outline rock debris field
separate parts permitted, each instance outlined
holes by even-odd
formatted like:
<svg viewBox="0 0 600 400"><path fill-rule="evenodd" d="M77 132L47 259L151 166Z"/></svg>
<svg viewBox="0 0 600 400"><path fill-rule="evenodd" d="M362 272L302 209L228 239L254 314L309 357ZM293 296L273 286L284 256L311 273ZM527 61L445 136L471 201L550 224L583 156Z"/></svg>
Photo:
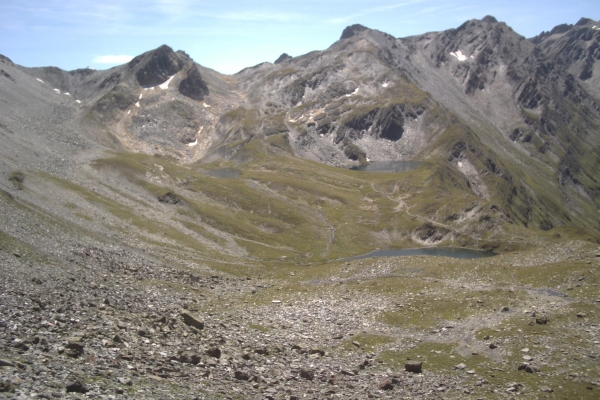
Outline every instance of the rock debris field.
<svg viewBox="0 0 600 400"><path fill-rule="evenodd" d="M434 257L383 258L305 267L280 267L279 274L266 271L256 276L235 276L217 272L174 269L150 256L114 245L103 247L76 245L43 262L46 255L29 248L15 248L5 239L0 254L3 267L0 293L0 398L100 398L188 399L237 398L267 399L376 398L503 398L530 397L566 398L570 394L593 399L600 395L598 359L600 352L597 273L600 251L586 243L574 242L552 253L548 249L466 262ZM558 284L534 285L555 271ZM548 265L545 274L534 269L536 259ZM526 272L530 285L518 274Z"/></svg>

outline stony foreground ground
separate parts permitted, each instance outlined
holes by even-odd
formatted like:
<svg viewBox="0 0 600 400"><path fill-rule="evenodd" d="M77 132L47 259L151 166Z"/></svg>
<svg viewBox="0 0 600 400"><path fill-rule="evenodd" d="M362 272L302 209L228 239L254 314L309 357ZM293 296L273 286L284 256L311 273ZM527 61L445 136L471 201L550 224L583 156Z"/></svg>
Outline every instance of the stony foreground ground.
<svg viewBox="0 0 600 400"><path fill-rule="evenodd" d="M387 258L308 266L285 266L262 270L254 276L235 276L200 268L187 270L176 269L145 254L113 245L104 248L75 244L48 258L40 251L4 240L0 253L2 267L0 285L0 398L90 398L201 399L224 398L288 399L355 398L596 398L600 395L600 346L598 269L600 249L582 242L471 261L432 257ZM422 373L408 372L405 364L422 364Z"/></svg>

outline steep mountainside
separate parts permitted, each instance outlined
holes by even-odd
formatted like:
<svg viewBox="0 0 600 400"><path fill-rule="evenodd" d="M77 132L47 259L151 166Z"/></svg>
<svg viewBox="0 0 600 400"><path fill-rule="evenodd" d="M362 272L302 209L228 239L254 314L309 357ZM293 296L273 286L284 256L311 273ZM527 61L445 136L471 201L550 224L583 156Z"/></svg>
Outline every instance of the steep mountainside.
<svg viewBox="0 0 600 400"><path fill-rule="evenodd" d="M194 63L185 53L163 46L138 56L127 64L104 71L86 69L67 72L53 67L24 69L3 58L2 88L7 106L2 126L9 133L6 154L9 160L16 149L28 153L32 163L49 163L42 171L59 170L58 164L90 163L106 150L144 153L186 163L199 161L251 168L249 163L298 157L336 166L367 163L371 161L418 160L429 162L419 169L429 177L427 188L415 189L425 199L414 204L424 224L413 227L412 237L428 243L445 243L463 235L504 241L515 227L545 231L555 228L577 228L581 235L600 235L598 167L600 163L600 113L597 89L600 32L591 20L583 19L575 25L562 25L529 40L515 33L511 28L491 17L468 21L456 29L400 39L359 25L349 26L329 49L295 57L284 54L274 63L264 63L227 77ZM25 167L17 159L5 173ZM390 226L382 229L387 232L399 229ZM147 180L153 173L143 171ZM55 157L60 163L46 161Z"/></svg>

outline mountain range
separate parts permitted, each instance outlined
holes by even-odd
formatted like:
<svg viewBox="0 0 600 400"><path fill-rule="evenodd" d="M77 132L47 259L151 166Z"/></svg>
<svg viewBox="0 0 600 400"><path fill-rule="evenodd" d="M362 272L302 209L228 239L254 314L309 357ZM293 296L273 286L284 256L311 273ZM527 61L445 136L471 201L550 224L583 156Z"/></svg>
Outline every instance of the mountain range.
<svg viewBox="0 0 600 400"><path fill-rule="evenodd" d="M573 25L563 24L528 40L490 15L449 30L401 38L359 25L348 26L328 49L295 56L283 54L278 58L226 76L196 63L183 51L163 45L110 70L25 68L0 55L0 398L72 398L84 393L93 398L211 399L216 398L505 398L514 397L597 398L600 286L600 23L584 18ZM354 258L376 249L413 249L403 257ZM451 254L490 256L471 260L418 254L431 246ZM394 165L381 173L349 168Z"/></svg>
<svg viewBox="0 0 600 400"><path fill-rule="evenodd" d="M18 149L42 163L55 156L73 164L72 156L89 156L89 149L128 152L168 157L179 164L225 162L234 167L273 153L277 157L296 157L334 166L373 161L419 160L428 162L432 179L437 179L425 217L432 220L430 233L447 239L449 230L490 231L510 225L544 231L572 226L580 235L598 237L600 232L598 167L600 162L599 131L600 115L599 28L593 20L583 18L575 25L560 25L529 40L489 15L481 20L469 20L456 29L400 38L356 24L345 28L339 40L327 49L295 57L284 54L273 63L265 62L227 77L197 64L183 51L175 51L165 45L134 58L130 63L103 71L87 69L64 71L53 67L23 68L2 57L3 129L5 161ZM5 163L4 172L36 167L14 160Z"/></svg>

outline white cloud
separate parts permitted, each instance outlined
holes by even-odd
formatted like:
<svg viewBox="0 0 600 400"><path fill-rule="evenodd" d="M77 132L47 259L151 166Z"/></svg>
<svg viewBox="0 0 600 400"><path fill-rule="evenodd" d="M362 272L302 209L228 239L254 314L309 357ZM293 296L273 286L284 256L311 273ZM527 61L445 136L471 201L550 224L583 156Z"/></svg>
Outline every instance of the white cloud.
<svg viewBox="0 0 600 400"><path fill-rule="evenodd" d="M92 63L95 64L123 64L128 62L132 60L133 58L132 56L126 55L105 55L103 56L97 56L93 58Z"/></svg>

